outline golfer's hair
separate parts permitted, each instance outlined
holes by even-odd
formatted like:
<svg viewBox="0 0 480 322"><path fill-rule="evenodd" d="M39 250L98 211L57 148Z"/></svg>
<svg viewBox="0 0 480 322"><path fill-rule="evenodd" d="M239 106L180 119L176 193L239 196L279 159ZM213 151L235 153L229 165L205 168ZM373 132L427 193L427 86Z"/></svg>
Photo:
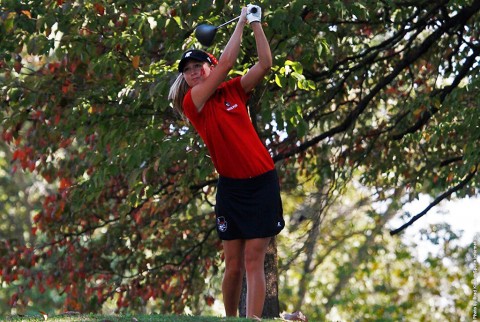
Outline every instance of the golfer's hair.
<svg viewBox="0 0 480 322"><path fill-rule="evenodd" d="M174 110L178 112L182 119L187 120L187 119L183 111L183 100L189 88L187 83L184 78L182 73L179 73L177 77L170 88L168 99L172 101Z"/></svg>

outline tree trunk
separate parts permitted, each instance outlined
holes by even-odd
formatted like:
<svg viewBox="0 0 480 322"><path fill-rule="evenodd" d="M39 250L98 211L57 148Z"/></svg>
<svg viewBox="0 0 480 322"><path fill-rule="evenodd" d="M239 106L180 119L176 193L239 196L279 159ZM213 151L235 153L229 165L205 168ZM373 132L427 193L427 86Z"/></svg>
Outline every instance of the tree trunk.
<svg viewBox="0 0 480 322"><path fill-rule="evenodd" d="M262 316L264 318L272 318L279 317L280 313L278 294L278 269L276 239L272 238L267 250L265 261L266 294ZM239 314L242 318L246 316L246 296L247 292L246 283L246 278L244 277L241 296L239 307Z"/></svg>
<svg viewBox="0 0 480 322"><path fill-rule="evenodd" d="M311 267L314 260L315 251L317 242L320 234L320 228L321 220L319 215L318 217L314 219L313 224L309 232L307 240L305 244L305 249L306 259L303 265L303 274L299 282L298 298L298 302L294 305L294 311L300 311L304 303L305 297L308 290L308 285L312 278L312 271Z"/></svg>

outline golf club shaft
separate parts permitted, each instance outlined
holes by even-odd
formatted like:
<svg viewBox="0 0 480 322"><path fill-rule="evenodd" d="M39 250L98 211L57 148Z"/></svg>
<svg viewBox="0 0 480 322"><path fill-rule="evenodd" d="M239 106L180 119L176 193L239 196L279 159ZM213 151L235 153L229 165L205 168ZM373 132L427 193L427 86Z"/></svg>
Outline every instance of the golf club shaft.
<svg viewBox="0 0 480 322"><path fill-rule="evenodd" d="M217 29L226 25L234 21L239 19L241 17L239 16L237 17L236 17L216 27ZM257 8L255 7L254 6L251 10L252 13L256 13L257 12Z"/></svg>
<svg viewBox="0 0 480 322"><path fill-rule="evenodd" d="M216 27L217 29L226 25L234 21L239 19L241 17L239 16L237 17L232 19Z"/></svg>

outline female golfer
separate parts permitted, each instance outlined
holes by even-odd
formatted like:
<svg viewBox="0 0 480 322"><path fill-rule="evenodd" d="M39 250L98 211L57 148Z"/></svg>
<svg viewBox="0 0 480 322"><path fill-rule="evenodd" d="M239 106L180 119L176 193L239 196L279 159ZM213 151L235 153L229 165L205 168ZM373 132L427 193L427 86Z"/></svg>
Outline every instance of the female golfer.
<svg viewBox="0 0 480 322"><path fill-rule="evenodd" d="M189 120L206 144L215 167L219 175L215 207L217 231L223 242L226 268L222 285L224 303L227 316L237 316L243 277L246 271L247 290L246 317L261 317L265 298L266 287L264 269L265 254L271 237L277 235L284 227L278 179L273 160L256 133L249 117L246 104L249 94L270 70L272 63L270 48L261 25L261 7L250 5L243 9L235 30L228 42L218 62L212 55L199 50L189 50L182 55L179 65L179 76L170 90L169 97L178 111ZM243 31L247 21L253 30L257 48L258 62L243 76L226 81L227 75L235 63L239 54Z"/></svg>

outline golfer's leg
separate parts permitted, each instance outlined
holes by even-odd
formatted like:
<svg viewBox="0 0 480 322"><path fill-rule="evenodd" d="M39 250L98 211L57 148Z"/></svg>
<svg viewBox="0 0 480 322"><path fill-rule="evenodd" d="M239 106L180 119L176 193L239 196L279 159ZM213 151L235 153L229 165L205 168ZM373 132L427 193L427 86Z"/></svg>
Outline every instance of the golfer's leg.
<svg viewBox="0 0 480 322"><path fill-rule="evenodd" d="M261 317L265 299L266 285L264 267L265 256L270 239L271 238L263 238L259 239L246 240L245 251L245 261L247 285L247 296L246 313L247 317Z"/></svg>
<svg viewBox="0 0 480 322"><path fill-rule="evenodd" d="M226 316L237 316L242 286L242 283L245 270L244 259L245 240L232 240L230 241L223 241L223 245L225 258L225 272L222 285L222 290Z"/></svg>

